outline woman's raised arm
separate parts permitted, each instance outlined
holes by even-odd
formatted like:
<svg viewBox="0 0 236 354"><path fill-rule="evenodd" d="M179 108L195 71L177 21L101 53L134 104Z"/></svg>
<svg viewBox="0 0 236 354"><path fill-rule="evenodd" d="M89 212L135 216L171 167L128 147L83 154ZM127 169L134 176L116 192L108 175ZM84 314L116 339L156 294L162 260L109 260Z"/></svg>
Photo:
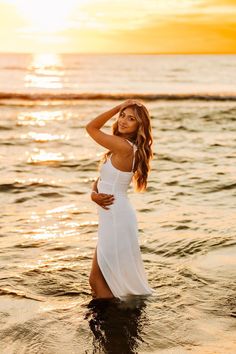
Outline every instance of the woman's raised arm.
<svg viewBox="0 0 236 354"><path fill-rule="evenodd" d="M124 103L120 104L109 110L99 115L91 121L86 125L86 130L89 135L100 145L108 149L113 152L129 152L130 148L129 144L121 137L110 134L105 133L101 131L101 129L107 121L113 117L116 114L123 108L135 102L134 100L126 100Z"/></svg>

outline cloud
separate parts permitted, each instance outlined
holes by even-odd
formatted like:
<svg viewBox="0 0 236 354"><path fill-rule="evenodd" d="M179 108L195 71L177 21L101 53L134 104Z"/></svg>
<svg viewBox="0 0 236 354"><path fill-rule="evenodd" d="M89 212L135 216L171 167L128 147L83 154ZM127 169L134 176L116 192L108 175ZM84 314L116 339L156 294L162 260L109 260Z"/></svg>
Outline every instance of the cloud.
<svg viewBox="0 0 236 354"><path fill-rule="evenodd" d="M236 0L204 0L200 7L201 12L204 13L212 14L219 13L225 14L230 13L228 14L233 13L236 15Z"/></svg>
<svg viewBox="0 0 236 354"><path fill-rule="evenodd" d="M108 29L112 30L121 29L134 30L142 27L149 23L153 15L161 16L163 21L164 19L170 16L178 14L187 14L195 12L195 8L198 9L198 5L202 3L203 0L145 0L122 0L110 2L110 0L89 0L79 7L78 11L75 11L71 23L71 28L95 28L107 30Z"/></svg>
<svg viewBox="0 0 236 354"><path fill-rule="evenodd" d="M236 5L236 1L234 0L204 0L203 3L204 4L207 6L221 6L230 5L235 7Z"/></svg>
<svg viewBox="0 0 236 354"><path fill-rule="evenodd" d="M5 31L3 30L13 31L18 27L26 25L24 19L20 17L15 7L0 0L0 32Z"/></svg>
<svg viewBox="0 0 236 354"><path fill-rule="evenodd" d="M226 52L236 52L236 45L235 40L236 36L234 23L236 17L234 11L216 11L216 2L211 2L205 1L186 1L184 5L181 1L175 2L175 6L167 11L163 2L147 2L146 8L137 9L137 5L133 11L120 11L119 9L125 9L124 4L117 4L113 15L109 12L111 7L104 8L100 6L99 11L94 7L91 9L87 8L86 17L90 20L85 27L82 20L76 27L76 18L70 30L70 34L74 39L75 46L78 42L81 46L86 45L85 37L88 42L94 43L94 48L102 48L102 51L120 52L178 53L185 52L183 53ZM160 11L160 4L163 6L163 11ZM158 3L159 6L153 6ZM105 4L106 0L101 3ZM151 11L154 7L155 11ZM86 22L86 18L82 19Z"/></svg>

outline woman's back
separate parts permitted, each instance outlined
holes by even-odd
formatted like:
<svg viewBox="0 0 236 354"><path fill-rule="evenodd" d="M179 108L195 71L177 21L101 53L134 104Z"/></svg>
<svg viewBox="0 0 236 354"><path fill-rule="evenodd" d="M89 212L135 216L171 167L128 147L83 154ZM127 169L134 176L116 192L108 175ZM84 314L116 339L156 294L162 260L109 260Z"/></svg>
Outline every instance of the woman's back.
<svg viewBox="0 0 236 354"><path fill-rule="evenodd" d="M135 159L135 153L137 149L137 147L131 143L133 147L132 163L132 167L131 171L122 171L114 166L112 160L113 155L110 155L107 159L105 163L101 166L100 173L100 177L98 183L98 190L102 193L114 194L115 193L126 193L131 182L133 175L133 170Z"/></svg>

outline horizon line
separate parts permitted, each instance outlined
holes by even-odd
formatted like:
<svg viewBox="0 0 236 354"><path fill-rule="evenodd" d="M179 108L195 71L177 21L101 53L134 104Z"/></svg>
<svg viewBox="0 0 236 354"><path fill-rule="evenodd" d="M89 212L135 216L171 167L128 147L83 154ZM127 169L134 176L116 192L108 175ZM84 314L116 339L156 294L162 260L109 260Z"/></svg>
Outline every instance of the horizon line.
<svg viewBox="0 0 236 354"><path fill-rule="evenodd" d="M8 51L1 51L0 49L0 54L12 54L33 55L47 54L64 55L73 55L77 54L84 55L236 55L236 51L234 52L52 52L48 51L34 52L28 52Z"/></svg>

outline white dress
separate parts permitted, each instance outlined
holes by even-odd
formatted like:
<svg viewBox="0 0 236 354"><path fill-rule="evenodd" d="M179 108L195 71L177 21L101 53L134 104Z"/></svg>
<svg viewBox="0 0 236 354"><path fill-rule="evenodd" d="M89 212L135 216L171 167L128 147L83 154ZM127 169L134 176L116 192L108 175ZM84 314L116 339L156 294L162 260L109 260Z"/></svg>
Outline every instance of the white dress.
<svg viewBox="0 0 236 354"><path fill-rule="evenodd" d="M153 290L149 287L145 273L144 267L142 261L138 239L138 229L135 211L130 203L127 193L128 188L132 180L133 172L123 172L112 166L111 155L102 166L100 170L100 176L97 184L98 192L102 193L113 194L115 199L112 205L110 205L108 211L99 206L98 207L99 224L98 231L97 258L98 264L103 275L111 291L115 297L121 298L128 295L150 295ZM134 155L137 148L134 144L127 140L133 147ZM133 167L134 163L135 154L133 160Z"/></svg>

